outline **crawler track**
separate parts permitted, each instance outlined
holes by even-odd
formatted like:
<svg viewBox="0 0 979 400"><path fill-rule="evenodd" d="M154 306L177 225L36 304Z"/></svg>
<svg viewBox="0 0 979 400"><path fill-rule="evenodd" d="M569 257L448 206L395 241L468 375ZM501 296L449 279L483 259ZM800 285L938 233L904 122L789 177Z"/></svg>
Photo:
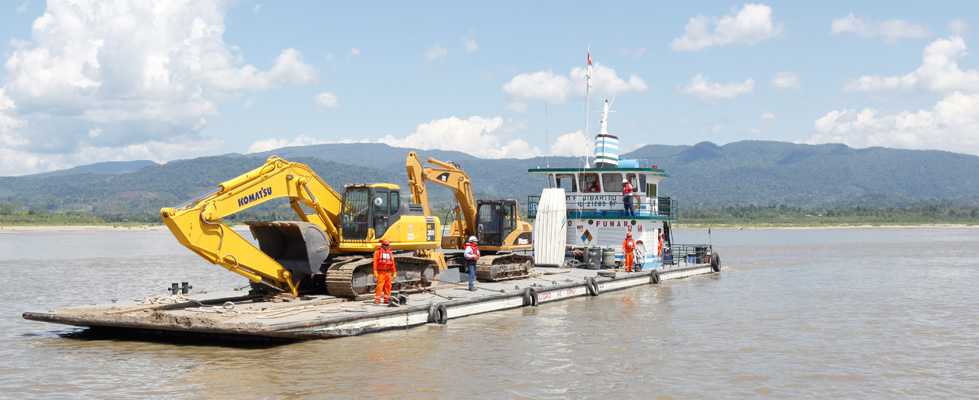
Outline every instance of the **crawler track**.
<svg viewBox="0 0 979 400"><path fill-rule="evenodd" d="M326 274L326 283L328 294L339 297L354 297L364 294L371 293L376 290L376 282L373 277L373 270L372 259L367 257L352 257L339 260L330 266ZM406 255L395 255L398 276L392 285L392 290L404 290L425 289L438 279L437 265L434 260Z"/></svg>
<svg viewBox="0 0 979 400"><path fill-rule="evenodd" d="M532 256L510 253L501 253L503 254L486 255L479 258L476 268L476 276L479 281L499 281L512 279L516 279L528 276L533 272L533 260Z"/></svg>

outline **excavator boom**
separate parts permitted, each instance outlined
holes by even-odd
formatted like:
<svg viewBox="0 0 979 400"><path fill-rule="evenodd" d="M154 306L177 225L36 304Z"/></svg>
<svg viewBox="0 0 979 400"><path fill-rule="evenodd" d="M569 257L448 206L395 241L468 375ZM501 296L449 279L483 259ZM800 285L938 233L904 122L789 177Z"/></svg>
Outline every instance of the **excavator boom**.
<svg viewBox="0 0 979 400"><path fill-rule="evenodd" d="M529 274L532 270L532 257L509 252L515 250L526 250L532 247L530 224L520 220L517 211L516 200L485 200L475 201L470 179L458 164L419 156L411 151L405 161L414 202L425 206L428 214L428 196L426 183L430 182L451 190L457 200L456 217L451 226L450 232L442 239L442 247L448 249L463 249L468 237L478 237L483 255L477 266L477 275L480 280L497 280L518 278ZM431 165L427 166L422 163L423 160Z"/></svg>
<svg viewBox="0 0 979 400"><path fill-rule="evenodd" d="M405 262L418 268L415 274L410 266L400 282L406 285L422 284L433 281L444 264L441 253L435 251L440 241L441 226L437 218L425 215L407 205L400 206L397 186L388 184L348 185L341 196L305 165L286 161L272 155L262 167L220 184L216 190L175 208L162 208L161 215L163 221L181 244L213 263L246 277L262 291L282 291L297 295L306 277L326 275L319 285L334 295L354 296L369 290L375 282L368 282L363 259L380 245L376 241L382 237L390 239L392 249L417 253ZM221 218L277 198L286 198L301 221L257 222L247 223L259 246L257 247L226 225ZM331 254L348 256L340 263L327 262Z"/></svg>

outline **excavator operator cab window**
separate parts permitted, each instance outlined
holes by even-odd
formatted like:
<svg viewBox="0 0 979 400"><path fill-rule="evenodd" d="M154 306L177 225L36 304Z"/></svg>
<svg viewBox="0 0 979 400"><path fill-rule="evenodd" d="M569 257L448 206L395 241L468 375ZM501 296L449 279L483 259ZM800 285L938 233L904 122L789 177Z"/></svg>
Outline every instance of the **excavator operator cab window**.
<svg viewBox="0 0 979 400"><path fill-rule="evenodd" d="M503 222L502 237L504 238L508 236L512 232L516 229L516 219L517 213L516 206L515 202L511 201L505 201L503 208Z"/></svg>
<svg viewBox="0 0 979 400"><path fill-rule="evenodd" d="M369 224L369 214L371 210L371 204L370 187L347 187L344 192L343 199L343 208L341 212L341 227L344 240L367 240Z"/></svg>
<svg viewBox="0 0 979 400"><path fill-rule="evenodd" d="M500 246L502 239L501 231L502 225L502 218L503 209L500 203L496 202L479 202L477 210L477 237L480 245L493 246Z"/></svg>
<svg viewBox="0 0 979 400"><path fill-rule="evenodd" d="M399 202L399 193L386 188L375 188L373 203L373 216L375 233L375 237L382 237L390 225L392 215L398 212Z"/></svg>

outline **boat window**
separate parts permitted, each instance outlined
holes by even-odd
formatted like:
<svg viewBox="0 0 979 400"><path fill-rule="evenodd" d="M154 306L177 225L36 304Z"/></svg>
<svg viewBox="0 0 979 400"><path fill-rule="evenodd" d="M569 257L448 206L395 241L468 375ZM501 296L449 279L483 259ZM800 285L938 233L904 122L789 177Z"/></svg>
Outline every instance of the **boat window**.
<svg viewBox="0 0 979 400"><path fill-rule="evenodd" d="M640 175L639 176L639 183L638 187L639 187L641 191L645 192L645 188L647 187L647 176L644 174Z"/></svg>
<svg viewBox="0 0 979 400"><path fill-rule="evenodd" d="M648 187L648 191L647 189L648 196L654 197L657 196L657 184L649 184Z"/></svg>
<svg viewBox="0 0 979 400"><path fill-rule="evenodd" d="M594 173L583 173L579 175L580 185L583 189L584 192L592 193L596 193L600 192L599 181L598 174Z"/></svg>
<svg viewBox="0 0 979 400"><path fill-rule="evenodd" d="M637 185L637 175L634 173L629 173L625 175L631 184L632 183L635 191L639 191L641 187Z"/></svg>
<svg viewBox="0 0 979 400"><path fill-rule="evenodd" d="M548 174L548 180L549 188L555 188L556 186L555 178L553 174Z"/></svg>
<svg viewBox="0 0 979 400"><path fill-rule="evenodd" d="M619 173L603 173L602 176L602 181L606 192L622 192L622 175Z"/></svg>
<svg viewBox="0 0 979 400"><path fill-rule="evenodd" d="M565 189L565 191L572 192L577 192L575 179L573 174L556 174L556 187Z"/></svg>

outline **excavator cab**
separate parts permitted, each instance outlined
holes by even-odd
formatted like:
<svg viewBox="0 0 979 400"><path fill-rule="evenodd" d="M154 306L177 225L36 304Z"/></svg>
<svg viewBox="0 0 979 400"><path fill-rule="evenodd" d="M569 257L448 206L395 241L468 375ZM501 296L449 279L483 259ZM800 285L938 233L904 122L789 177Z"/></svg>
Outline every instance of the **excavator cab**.
<svg viewBox="0 0 979 400"><path fill-rule="evenodd" d="M399 215L400 203L399 189L395 185L378 184L374 185L348 185L344 188L343 199L343 208L341 212L341 228L343 240L368 240L370 235L370 229L374 229L374 238L381 238Z"/></svg>
<svg viewBox="0 0 979 400"><path fill-rule="evenodd" d="M505 239L515 230L517 225L516 221L517 215L516 204L515 200L481 200L477 202L477 237L481 246L497 247L504 246Z"/></svg>

